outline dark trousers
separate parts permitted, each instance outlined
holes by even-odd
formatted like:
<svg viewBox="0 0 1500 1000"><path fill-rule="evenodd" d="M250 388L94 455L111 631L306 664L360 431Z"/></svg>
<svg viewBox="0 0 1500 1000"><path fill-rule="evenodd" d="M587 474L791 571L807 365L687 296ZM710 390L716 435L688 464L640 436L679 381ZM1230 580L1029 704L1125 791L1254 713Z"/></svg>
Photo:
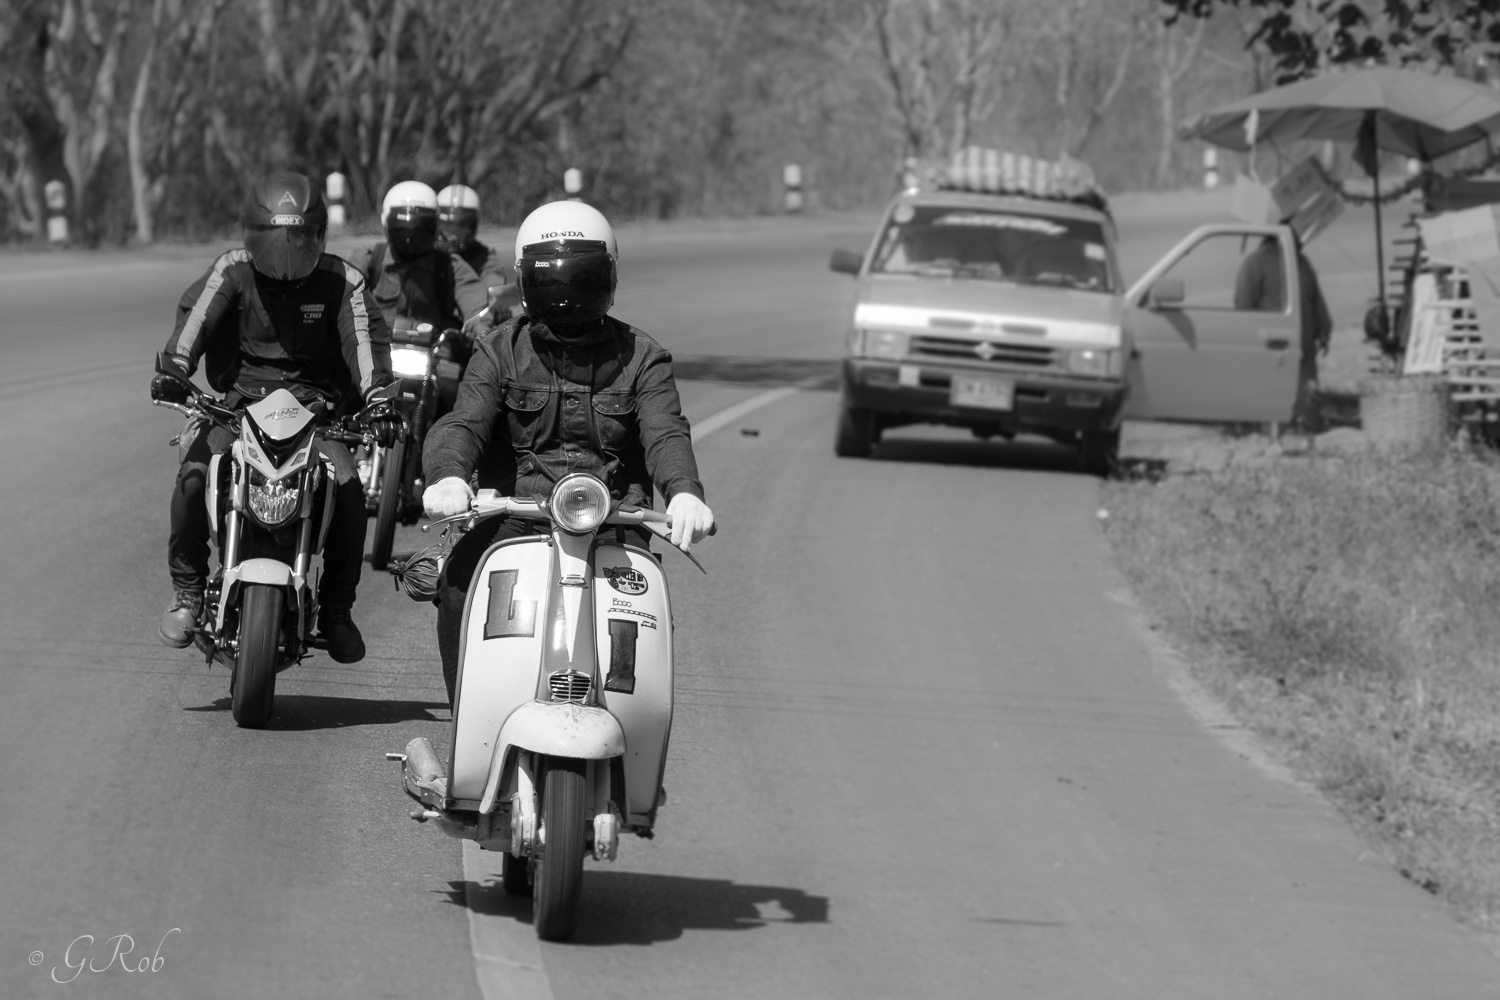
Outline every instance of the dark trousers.
<svg viewBox="0 0 1500 1000"><path fill-rule="evenodd" d="M437 588L437 637L444 679L451 705L455 696L459 656L463 640L462 627L464 609L470 588L484 553L495 543L528 534L550 534L549 522L506 517L495 517L480 522L456 542L444 566ZM650 533L642 529L628 528L621 533L625 542L649 548ZM616 529L606 527L599 535L600 541L611 541Z"/></svg>
<svg viewBox="0 0 1500 1000"><path fill-rule="evenodd" d="M228 451L236 436L218 425L205 426L191 422L184 429L180 442L181 465L174 485L170 505L169 570L175 589L201 592L207 583L211 526L205 500L206 478L211 457ZM348 610L353 605L361 572L367 518L361 485L351 455L343 444L319 439L317 447L335 466L334 510L323 552L323 571L319 587L319 603L323 608Z"/></svg>

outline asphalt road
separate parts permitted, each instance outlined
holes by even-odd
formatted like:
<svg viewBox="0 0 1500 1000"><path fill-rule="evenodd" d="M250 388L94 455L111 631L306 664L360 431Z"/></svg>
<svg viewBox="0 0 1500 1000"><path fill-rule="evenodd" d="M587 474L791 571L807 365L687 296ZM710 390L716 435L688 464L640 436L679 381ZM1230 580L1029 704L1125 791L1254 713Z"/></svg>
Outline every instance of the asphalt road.
<svg viewBox="0 0 1500 1000"><path fill-rule="evenodd" d="M408 819L397 767L382 758L417 735L445 745L447 713L432 638L432 613L368 571L356 609L371 655L350 667L317 656L279 678L276 717L267 731L237 730L229 716L226 672L156 642L156 620L169 594L163 553L177 419L146 401L150 357L163 344L177 295L206 263L205 250L0 259L0 460L0 732L8 757L0 771L0 997L584 997L881 997L1216 998L1472 998L1500 996L1500 963L1427 896L1362 848L1324 803L1263 765L1232 728L1190 708L1177 667L1141 627L1097 527L1098 484L1068 471L1069 449L1038 443L982 444L942 430L898 430L868 462L832 457L836 395L821 389L839 348L848 283L825 269L829 248L863 244L869 219L825 220L624 232L619 315L654 333L679 356L685 407L699 430L698 457L722 531L699 548L708 576L669 556L680 660L676 719L658 838L623 843L618 863L589 866L582 930L571 945L538 945L524 911L491 884L492 860ZM1133 275L1203 212L1155 205L1121 217ZM1357 309L1363 261L1317 261ZM425 541L415 527L398 535L398 551Z"/></svg>

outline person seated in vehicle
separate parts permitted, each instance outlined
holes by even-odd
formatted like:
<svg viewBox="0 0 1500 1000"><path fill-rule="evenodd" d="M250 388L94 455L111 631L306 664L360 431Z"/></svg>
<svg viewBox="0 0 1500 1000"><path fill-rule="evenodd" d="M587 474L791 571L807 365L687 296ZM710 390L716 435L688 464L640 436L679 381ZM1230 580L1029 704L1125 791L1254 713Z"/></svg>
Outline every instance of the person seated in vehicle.
<svg viewBox="0 0 1500 1000"><path fill-rule="evenodd" d="M189 378L203 359L208 383L233 408L244 407L283 387L310 409L335 412L348 400L369 402L384 397L391 380L389 334L359 272L341 258L325 252L328 211L319 188L302 174L276 171L253 183L245 202L243 247L223 253L184 293L165 352ZM199 622L207 579L211 527L204 497L209 460L229 449L235 437L223 427L190 421L180 437L181 462L171 498L168 562L175 594L158 627L162 643L177 649L188 645ZM352 456L342 444L321 440L318 447L336 468L333 518L324 548L317 625L335 662L352 663L364 658L365 642L350 616L361 571L366 511ZM182 403L188 399L185 386L159 373L150 383L153 399ZM399 430L398 421L376 420L376 436L391 440Z"/></svg>
<svg viewBox="0 0 1500 1000"><path fill-rule="evenodd" d="M390 330L413 329L422 322L432 325L434 338L447 328L462 331L457 342L449 341L437 366L439 414L450 409L464 368L472 349L473 338L488 328L487 294L479 276L465 261L438 246L438 199L431 187L419 181L404 181L393 186L384 198L381 213L386 239L351 258L362 273Z"/></svg>
<svg viewBox="0 0 1500 1000"><path fill-rule="evenodd" d="M599 211L577 200L545 204L526 216L515 239L515 267L524 311L480 341L460 388L456 406L429 431L422 458L427 487L422 498L428 516L441 517L468 511L472 498L471 479L506 496L546 498L562 475L583 470L602 478L617 501L650 507L654 489L669 499L672 544L687 548L713 527L674 379L670 354L647 334L608 314L616 287L616 241L609 223ZM450 702L454 691L465 599L482 554L494 541L548 529L520 518L492 518L460 537L446 563L437 585L437 636Z"/></svg>
<svg viewBox="0 0 1500 1000"><path fill-rule="evenodd" d="M509 278L502 253L479 240L477 236L480 208L479 196L473 189L464 185L449 185L438 192L438 208L439 246L467 263L479 276L487 292L490 307L498 322L506 319L519 300L514 284Z"/></svg>
<svg viewBox="0 0 1500 1000"><path fill-rule="evenodd" d="M1306 255L1296 229L1291 230L1298 272L1300 327L1300 351L1298 385L1293 422L1305 430L1318 431L1320 422L1316 399L1319 376L1317 358L1329 351L1332 328L1331 316L1315 270ZM1234 304L1237 311L1283 312L1287 307L1283 258L1280 238L1268 235L1241 262L1236 281Z"/></svg>

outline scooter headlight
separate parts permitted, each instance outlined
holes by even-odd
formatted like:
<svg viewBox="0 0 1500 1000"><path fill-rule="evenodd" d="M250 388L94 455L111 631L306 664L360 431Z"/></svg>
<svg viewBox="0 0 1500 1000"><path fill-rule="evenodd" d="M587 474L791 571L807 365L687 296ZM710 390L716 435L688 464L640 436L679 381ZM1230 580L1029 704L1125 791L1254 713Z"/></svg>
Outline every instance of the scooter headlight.
<svg viewBox="0 0 1500 1000"><path fill-rule="evenodd" d="M250 467L248 483L248 501L251 514L266 528L276 528L290 520L298 512L301 490L294 484L299 480L295 475L271 482L259 471Z"/></svg>
<svg viewBox="0 0 1500 1000"><path fill-rule="evenodd" d="M584 534L596 530L610 513L611 498L605 484L594 476L583 473L576 473L565 477L555 487L551 499L551 513L556 523L565 531L576 534Z"/></svg>

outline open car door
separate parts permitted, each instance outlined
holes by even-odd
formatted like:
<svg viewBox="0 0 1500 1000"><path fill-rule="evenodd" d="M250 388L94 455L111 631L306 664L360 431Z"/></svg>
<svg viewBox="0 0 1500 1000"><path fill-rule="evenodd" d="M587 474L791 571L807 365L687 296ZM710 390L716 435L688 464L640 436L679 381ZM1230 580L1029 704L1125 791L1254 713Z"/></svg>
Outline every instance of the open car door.
<svg viewBox="0 0 1500 1000"><path fill-rule="evenodd" d="M1134 345L1128 371L1130 390L1125 416L1136 419L1206 422L1285 422L1291 419L1296 398L1300 353L1300 292L1292 234L1286 226L1217 223L1195 229L1133 285L1126 296L1126 314Z"/></svg>

